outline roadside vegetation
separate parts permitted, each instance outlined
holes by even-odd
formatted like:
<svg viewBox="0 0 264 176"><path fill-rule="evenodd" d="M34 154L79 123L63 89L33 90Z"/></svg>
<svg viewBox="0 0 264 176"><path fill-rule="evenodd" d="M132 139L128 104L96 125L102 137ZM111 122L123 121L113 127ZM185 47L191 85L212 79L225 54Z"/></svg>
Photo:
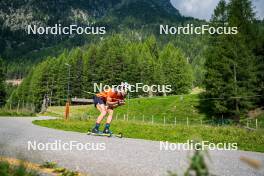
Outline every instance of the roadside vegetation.
<svg viewBox="0 0 264 176"><path fill-rule="evenodd" d="M72 171L67 169L63 167L59 167L56 162L44 162L42 165L38 164L20 160L13 158L0 157L0 175L3 176L43 176L41 175L54 176L84 176L84 174L82 174L76 171Z"/></svg>
<svg viewBox="0 0 264 176"><path fill-rule="evenodd" d="M26 109L13 110L11 109L12 110L5 108L0 108L0 117L3 116L7 116L11 117L9 116L18 117L29 117L36 116L36 113Z"/></svg>
<svg viewBox="0 0 264 176"><path fill-rule="evenodd" d="M187 116L190 121L195 121L200 124L200 120L207 120L206 113L200 112L199 105L199 94L189 94L187 95L172 96L162 97L158 97L127 99L126 101L126 105L120 107L115 110L114 118L121 119L136 120L138 121L151 122L153 117L153 123L164 123L164 116L166 119L166 123L174 123L176 117L177 123L186 122ZM94 118L98 116L98 112L96 108L92 105L86 106L70 106L70 119L85 119ZM54 116L63 118L64 114L65 106L53 106L48 108L47 112L44 115Z"/></svg>
<svg viewBox="0 0 264 176"><path fill-rule="evenodd" d="M264 152L264 131L263 126L264 114L260 114L258 117L258 129L254 128L254 121L248 125L253 128L250 130L245 128L247 119L244 117L243 123L237 124L230 120L230 121L225 120L220 122L213 119L201 111L199 104L199 94L190 94L186 95L161 97L141 98L131 99L127 101L125 106L116 109L111 126L111 130L116 133L122 132L125 137L159 141L180 142L185 142L188 140L203 140L215 143L223 142L234 143L238 143L238 148L244 150ZM95 120L99 113L93 105L89 105L85 106L70 106L70 117L68 121L63 120L65 107L61 106L49 107L47 112L43 115L59 117L56 120L34 121L34 124L57 129L69 131L75 131L85 133L94 126ZM166 117L166 120L164 124L164 117ZM187 123L186 118L188 116L188 123ZM175 122L175 116L177 121Z"/></svg>
<svg viewBox="0 0 264 176"><path fill-rule="evenodd" d="M116 109L114 115L114 119L132 121L144 122L156 124L169 124L173 125L177 124L194 125L202 124L211 125L226 125L237 124L235 121L224 116L220 119L216 118L210 113L207 105L208 101L205 99L201 98L202 96L200 92L193 94L188 94L172 96L160 97L148 97L129 99L126 100L126 105L120 107ZM79 120L94 119L98 116L98 112L96 108L92 105L83 105L79 106L70 106L70 119L75 120ZM259 109L258 115L254 115L246 116L241 117L241 122L237 125L243 125L245 126L248 120L249 127L253 127L256 128L255 121L256 117L258 120L258 127L264 127L264 111ZM52 106L47 109L46 113L40 115L59 117L63 119L64 115L65 107L63 106Z"/></svg>
<svg viewBox="0 0 264 176"><path fill-rule="evenodd" d="M263 130L258 130L250 132L242 128L237 127L233 126L225 126L219 127L200 125L193 125L188 127L184 125L179 125L175 126L169 125L163 125L135 122L129 122L122 120L118 120L111 124L111 130L116 133L123 132L124 137L131 138L148 139L146 140L163 141L176 142L178 143L187 142L187 140L200 140L209 141L213 143L218 143L222 142L231 143L237 143L239 149L251 151L264 152L264 135ZM33 121L34 124L46 127L58 129L68 131L74 131L78 132L85 133L93 127L95 122L94 120L70 120L66 121L61 119L54 120L45 120L41 121L39 120Z"/></svg>
<svg viewBox="0 0 264 176"><path fill-rule="evenodd" d="M0 160L0 175L3 176L39 176L39 175L36 171L27 169L25 165L22 162L17 165L18 164L12 164L9 162L4 160Z"/></svg>

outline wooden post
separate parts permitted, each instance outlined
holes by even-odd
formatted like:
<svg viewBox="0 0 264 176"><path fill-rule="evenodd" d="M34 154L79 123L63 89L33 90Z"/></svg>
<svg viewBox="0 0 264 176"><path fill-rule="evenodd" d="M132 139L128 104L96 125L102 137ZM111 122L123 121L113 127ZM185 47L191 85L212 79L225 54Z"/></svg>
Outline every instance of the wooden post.
<svg viewBox="0 0 264 176"><path fill-rule="evenodd" d="M247 118L247 129L249 126L249 120Z"/></svg>
<svg viewBox="0 0 264 176"><path fill-rule="evenodd" d="M123 119L125 122L126 117L124 113L123 117L125 118Z"/></svg>
<svg viewBox="0 0 264 176"><path fill-rule="evenodd" d="M174 120L174 124L176 127L177 121L176 116Z"/></svg>
<svg viewBox="0 0 264 176"><path fill-rule="evenodd" d="M18 114L20 103L20 99L18 102L17 108L17 112Z"/></svg>
<svg viewBox="0 0 264 176"><path fill-rule="evenodd" d="M258 127L258 119L256 119L256 130Z"/></svg>
<svg viewBox="0 0 264 176"><path fill-rule="evenodd" d="M67 100L65 110L65 120L68 120L69 118L70 108L70 104L69 100Z"/></svg>

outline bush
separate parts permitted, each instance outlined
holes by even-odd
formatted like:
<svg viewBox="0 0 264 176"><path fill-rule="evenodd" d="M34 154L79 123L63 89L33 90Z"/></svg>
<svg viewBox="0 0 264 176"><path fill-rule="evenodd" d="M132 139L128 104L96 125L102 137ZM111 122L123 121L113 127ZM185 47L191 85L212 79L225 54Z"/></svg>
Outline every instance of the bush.
<svg viewBox="0 0 264 176"><path fill-rule="evenodd" d="M20 176L36 176L40 175L35 171L33 171L26 169L26 168L23 164L22 162L19 166L14 166L9 164L8 162L4 161L0 161L0 175L3 176L15 176L13 175Z"/></svg>

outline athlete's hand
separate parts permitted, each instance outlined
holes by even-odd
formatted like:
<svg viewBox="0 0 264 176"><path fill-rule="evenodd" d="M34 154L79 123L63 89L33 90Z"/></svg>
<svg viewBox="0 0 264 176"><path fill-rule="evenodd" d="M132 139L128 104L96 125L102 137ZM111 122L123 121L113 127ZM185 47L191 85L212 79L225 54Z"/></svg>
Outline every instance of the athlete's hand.
<svg viewBox="0 0 264 176"><path fill-rule="evenodd" d="M120 106L125 104L125 101L123 100L119 100L118 102L118 106L119 104Z"/></svg>

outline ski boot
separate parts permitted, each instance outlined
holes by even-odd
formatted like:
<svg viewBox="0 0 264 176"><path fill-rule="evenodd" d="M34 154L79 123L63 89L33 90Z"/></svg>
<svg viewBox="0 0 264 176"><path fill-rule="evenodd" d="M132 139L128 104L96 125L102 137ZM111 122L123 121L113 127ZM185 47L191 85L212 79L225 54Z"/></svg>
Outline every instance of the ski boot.
<svg viewBox="0 0 264 176"><path fill-rule="evenodd" d="M99 134L100 130L99 132L99 129L95 128L93 128L91 132L97 134Z"/></svg>
<svg viewBox="0 0 264 176"><path fill-rule="evenodd" d="M104 134L110 134L111 136L112 132L108 129L110 128L105 128L103 131Z"/></svg>

